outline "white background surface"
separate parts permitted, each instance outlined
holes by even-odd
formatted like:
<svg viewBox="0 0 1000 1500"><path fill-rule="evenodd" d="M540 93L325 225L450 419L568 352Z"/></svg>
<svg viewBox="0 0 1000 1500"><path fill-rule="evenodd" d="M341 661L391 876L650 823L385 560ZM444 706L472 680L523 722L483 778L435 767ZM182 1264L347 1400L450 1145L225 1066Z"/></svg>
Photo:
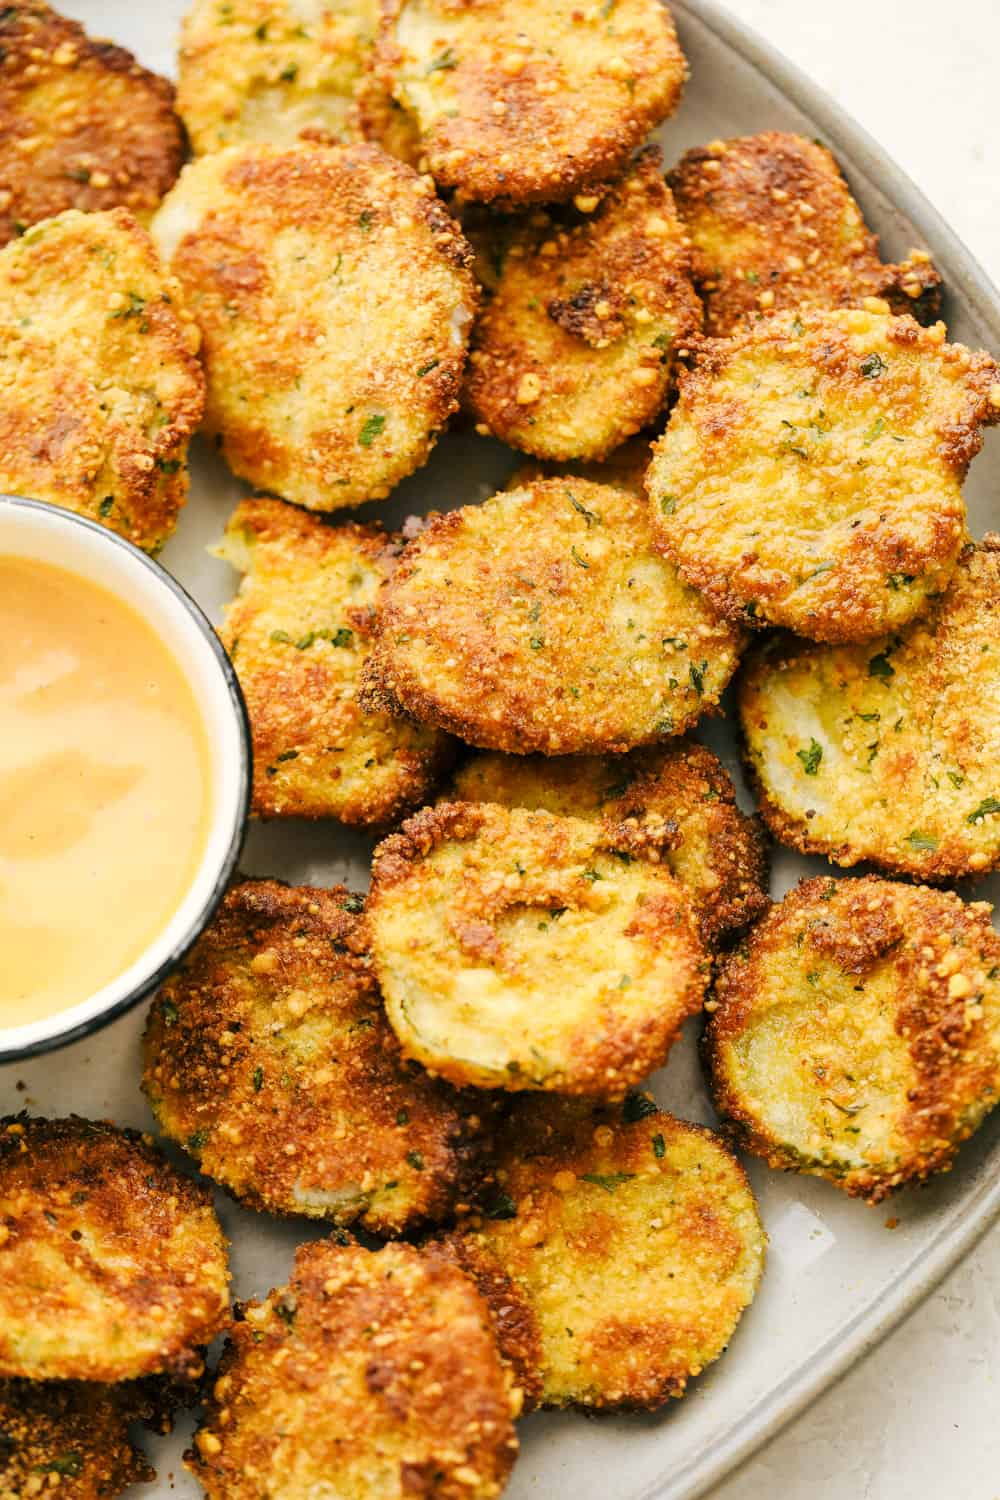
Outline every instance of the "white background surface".
<svg viewBox="0 0 1000 1500"><path fill-rule="evenodd" d="M1000 1498L1000 1225L930 1299L872 1355L711 1495L710 1500L978 1500ZM730 7L826 89L906 170L993 277L1000 284L1000 174L997 169L997 80L1000 73L1000 6L990 0L846 0L730 0Z"/></svg>

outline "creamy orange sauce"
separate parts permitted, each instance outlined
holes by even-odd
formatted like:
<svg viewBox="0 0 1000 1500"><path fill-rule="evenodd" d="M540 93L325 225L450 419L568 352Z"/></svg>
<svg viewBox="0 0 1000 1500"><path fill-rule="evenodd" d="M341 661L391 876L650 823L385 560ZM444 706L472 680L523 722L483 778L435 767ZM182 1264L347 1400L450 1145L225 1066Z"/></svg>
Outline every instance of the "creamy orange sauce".
<svg viewBox="0 0 1000 1500"><path fill-rule="evenodd" d="M84 1000L125 970L163 930L187 893L206 844L210 810L209 754L205 730L192 692L170 650L132 609L98 586L60 568L0 555L0 1027L38 1020Z"/></svg>

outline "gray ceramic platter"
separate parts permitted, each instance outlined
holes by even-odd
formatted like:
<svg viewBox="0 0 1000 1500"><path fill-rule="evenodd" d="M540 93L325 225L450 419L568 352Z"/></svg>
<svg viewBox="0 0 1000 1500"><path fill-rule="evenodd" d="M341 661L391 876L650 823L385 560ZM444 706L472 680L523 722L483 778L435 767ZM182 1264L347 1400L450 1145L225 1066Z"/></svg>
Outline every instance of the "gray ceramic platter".
<svg viewBox="0 0 1000 1500"><path fill-rule="evenodd" d="M679 1401L657 1416L589 1421L573 1415L538 1415L523 1425L523 1453L508 1493L512 1500L693 1500L760 1444L889 1331L925 1295L1000 1213L1000 1115L963 1152L954 1173L875 1212L847 1200L825 1184L749 1167L772 1245L764 1285L725 1357ZM947 319L953 337L1000 351L1000 298L973 259L905 176L826 96L729 14L707 0L676 0L674 8L693 75L679 114L660 133L668 163L688 147L715 137L779 127L818 137L834 149L890 259L919 243L932 250L948 286ZM79 1112L151 1129L151 1121L138 1087L141 1011L64 1052L0 1071L0 1113L26 1106L43 1113ZM242 489L209 453L195 454L190 504L162 559L215 618L237 582L229 569L206 554ZM284 825L252 829L243 862L246 871L300 881L366 883L369 845L337 827ZM510 451L469 435L454 435L442 441L430 465L376 512L390 524L410 513L485 499L517 463ZM183 0L64 0L61 8L133 50L146 65L170 74ZM234 1290L239 1297L260 1294L284 1278L295 1245L322 1232L304 1221L280 1224L239 1209L220 1196L219 1210L233 1242ZM684 1118L712 1121L697 1065L692 1034L679 1046L654 1084L659 1100ZM1000 438L994 436L973 468L967 492L975 535L999 523ZM191 1429L154 1445L162 1495L182 1500L199 1492L179 1462ZM822 864L782 852L774 858L774 895ZM739 776L732 726L721 720L705 728L705 737ZM996 900L1000 884L995 878L976 893ZM334 1479L322 1499L337 1500Z"/></svg>

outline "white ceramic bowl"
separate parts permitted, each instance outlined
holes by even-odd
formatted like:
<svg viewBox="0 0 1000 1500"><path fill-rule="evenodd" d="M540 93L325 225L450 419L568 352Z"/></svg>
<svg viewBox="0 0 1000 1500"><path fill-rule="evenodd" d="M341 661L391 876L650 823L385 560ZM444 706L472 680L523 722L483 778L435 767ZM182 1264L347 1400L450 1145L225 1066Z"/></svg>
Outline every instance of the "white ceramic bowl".
<svg viewBox="0 0 1000 1500"><path fill-rule="evenodd" d="M0 555L44 561L101 586L134 609L169 648L191 689L203 719L210 756L211 821L203 857L185 897L161 934L127 969L95 993L45 1019L13 1027L0 1027L0 1063L41 1052L80 1038L124 1012L155 988L195 941L211 917L240 856L248 812L251 783L250 735L245 706L236 676L211 624L189 595L159 564L108 529L56 506L29 499L0 495Z"/></svg>

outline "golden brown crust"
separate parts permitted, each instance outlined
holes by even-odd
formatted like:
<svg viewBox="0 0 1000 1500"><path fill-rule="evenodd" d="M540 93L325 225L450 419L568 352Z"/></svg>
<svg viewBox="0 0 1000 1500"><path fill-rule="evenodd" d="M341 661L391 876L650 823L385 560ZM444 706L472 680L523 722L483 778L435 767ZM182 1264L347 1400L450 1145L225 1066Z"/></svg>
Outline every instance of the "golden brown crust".
<svg viewBox="0 0 1000 1500"><path fill-rule="evenodd" d="M555 0L383 0L383 26L378 47L378 67L386 87L416 117L428 166L441 188L457 188L466 199L520 203L561 201L618 170L649 131L675 109L688 71L668 10L657 0L616 0L613 16L601 6L569 8Z"/></svg>
<svg viewBox="0 0 1000 1500"><path fill-rule="evenodd" d="M0 251L0 489L53 502L100 522L153 552L169 537L187 495L187 441L199 425L204 405L204 381L196 356L198 331L180 304L178 285L163 272L150 237L124 208L99 215L71 211L38 225Z"/></svg>
<svg viewBox="0 0 1000 1500"><path fill-rule="evenodd" d="M373 654L365 669L361 699L372 707L400 712L439 726L482 748L549 755L621 752L678 734L715 707L736 665L743 636L711 610L652 549L648 505L629 491L580 479L538 481L516 491L500 493L484 504L430 517L426 528L408 547L385 589Z"/></svg>
<svg viewBox="0 0 1000 1500"><path fill-rule="evenodd" d="M450 803L419 813L376 849L367 915L372 958L386 1001L387 1015L406 1053L455 1083L513 1090L537 1089L615 1099L662 1064L685 1019L700 1007L707 965L687 896L670 874L618 834L591 822L489 804Z"/></svg>
<svg viewBox="0 0 1000 1500"><path fill-rule="evenodd" d="M301 1500L323 1491L335 1474L338 1500L419 1500L494 1500L501 1493L518 1449L511 1417L520 1407L497 1351L486 1307L469 1280L442 1256L395 1244L373 1253L354 1245L340 1246L328 1241L300 1247L289 1286L247 1305L232 1330L203 1423L187 1461L211 1500L255 1500L263 1493Z"/></svg>
<svg viewBox="0 0 1000 1500"><path fill-rule="evenodd" d="M146 221L178 175L184 156L183 130L173 109L174 93L171 83L141 67L129 52L110 43L92 40L77 22L64 17L39 0L21 0L0 9L0 245L36 223L72 208L92 213L124 206Z"/></svg>
<svg viewBox="0 0 1000 1500"><path fill-rule="evenodd" d="M687 891L703 938L710 944L751 922L768 907L766 851L758 822L739 811L732 781L719 761L707 748L684 739L622 757L516 757L487 752L470 758L456 772L447 800L518 806L600 823L607 837L664 866Z"/></svg>
<svg viewBox="0 0 1000 1500"><path fill-rule="evenodd" d="M247 703L253 737L254 761L253 811L260 817L334 817L345 823L369 827L389 826L425 801L453 756L453 742L439 732L383 713L363 713L357 697L362 669L370 651L380 587L391 568L399 545L377 526L331 526L282 501L259 497L240 502L230 519L218 554L246 573L240 591L227 608L220 635L236 669Z"/></svg>
<svg viewBox="0 0 1000 1500"><path fill-rule="evenodd" d="M463 1199L481 1167L482 1126L475 1105L405 1062L387 1022L359 929L363 900L338 885L326 890L262 880L236 883L184 965L158 992L147 1021L143 1085L162 1130L194 1155L201 1170L250 1206L276 1214L299 1214L343 1225L357 1222L374 1233L399 1234L427 1221L441 1222Z"/></svg>
<svg viewBox="0 0 1000 1500"><path fill-rule="evenodd" d="M713 1133L660 1112L646 1095L633 1095L622 1109L594 1111L560 1100L518 1099L507 1123L498 1158L497 1185L477 1216L447 1238L447 1249L472 1276L490 1304L502 1350L524 1384L530 1405L650 1410L685 1392L688 1381L723 1352L741 1315L755 1293L762 1272L766 1239L744 1171Z"/></svg>
<svg viewBox="0 0 1000 1500"><path fill-rule="evenodd" d="M347 147L303 144L281 148L259 144L228 148L189 165L152 226L201 327L208 388L206 422L233 470L248 481L313 510L331 510L387 496L393 486L426 461L439 432L456 408L476 296L468 246L428 181L370 144Z"/></svg>
<svg viewBox="0 0 1000 1500"><path fill-rule="evenodd" d="M689 245L662 177L659 149L644 150L620 179L595 190L584 202L588 211L536 212L500 229L502 266L492 294L475 326L464 398L480 426L510 445L543 458L561 461L600 459L656 418L674 386L675 352L701 325L701 307L691 284Z"/></svg>
<svg viewBox="0 0 1000 1500"><path fill-rule="evenodd" d="M933 599L926 614L900 633L859 646L819 647L775 637L749 662L740 682L740 713L746 756L765 820L777 839L806 853L820 853L846 867L866 859L891 872L937 881L984 875L1000 863L1000 785L995 748L1000 740L1000 538L988 536L981 545L965 548L947 591Z"/></svg>
<svg viewBox="0 0 1000 1500"><path fill-rule="evenodd" d="M990 926L990 906L963 903L957 895L870 878L837 880L822 877L805 881L759 923L742 947L724 960L716 982L704 1051L715 1098L734 1142L778 1167L827 1178L851 1195L876 1203L898 1187L949 1167L959 1145L975 1131L1000 1094L1000 939Z"/></svg>
<svg viewBox="0 0 1000 1500"><path fill-rule="evenodd" d="M909 622L949 580L966 535L961 483L982 442L982 428L1000 418L997 364L987 355L946 343L944 325L922 330L913 320L856 310L777 313L728 339L696 342L693 368L681 376L681 393L646 477L654 518L654 540L685 578L729 618L787 627L812 639L834 642L866 640Z"/></svg>
<svg viewBox="0 0 1000 1500"><path fill-rule="evenodd" d="M705 302L706 332L717 337L730 336L747 320L776 311L863 304L869 298L883 299L894 314L910 313L921 323L932 323L939 316L941 279L927 253L916 249L901 265L884 265L878 254L878 238L869 231L832 154L819 143L793 134L770 131L751 136L715 141L687 152L668 176L679 210L693 241L695 278Z"/></svg>
<svg viewBox="0 0 1000 1500"><path fill-rule="evenodd" d="M162 1372L186 1377L202 1369L201 1350L226 1323L229 1302L226 1244L206 1190L175 1171L144 1136L83 1119L45 1120L21 1116L0 1122L0 1376L111 1382Z"/></svg>
<svg viewBox="0 0 1000 1500"><path fill-rule="evenodd" d="M132 1484L154 1480L155 1472L142 1453L129 1442L128 1428L135 1415L129 1389L86 1382L37 1382L22 1380L0 1380L0 1495L5 1500L22 1500L56 1488L61 1500L112 1500Z"/></svg>

